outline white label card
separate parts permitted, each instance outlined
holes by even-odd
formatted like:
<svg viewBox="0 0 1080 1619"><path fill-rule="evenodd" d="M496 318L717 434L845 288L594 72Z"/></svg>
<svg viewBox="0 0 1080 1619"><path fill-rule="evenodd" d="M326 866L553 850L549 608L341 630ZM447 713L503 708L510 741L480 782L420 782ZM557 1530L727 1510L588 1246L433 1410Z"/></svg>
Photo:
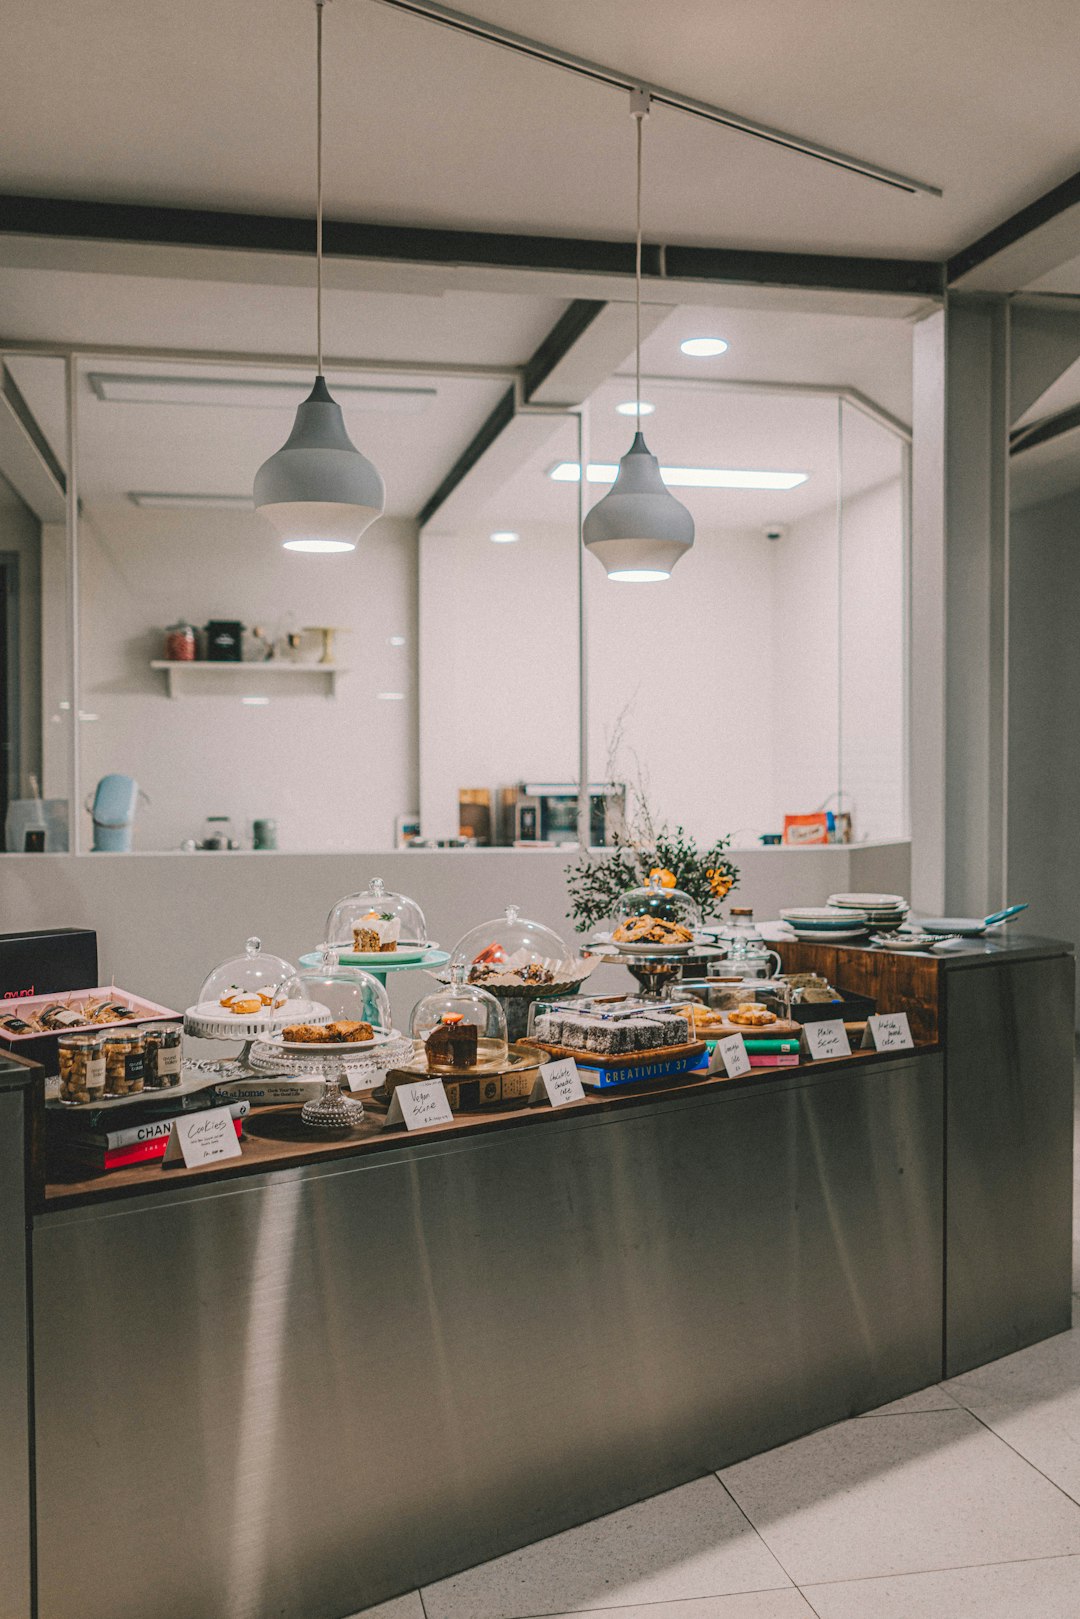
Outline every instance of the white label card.
<svg viewBox="0 0 1080 1619"><path fill-rule="evenodd" d="M811 1021L803 1026L807 1047L811 1057L814 1061L851 1055L851 1048L848 1033L842 1020Z"/></svg>
<svg viewBox="0 0 1080 1619"><path fill-rule="evenodd" d="M567 1058L544 1063L540 1066L537 1079L531 1094L531 1101L542 1101L546 1098L553 1108L562 1106L584 1099L585 1095L576 1064L572 1059Z"/></svg>
<svg viewBox="0 0 1080 1619"><path fill-rule="evenodd" d="M866 1032L863 1042L863 1047L884 1051L907 1049L913 1049L914 1044L907 1013L893 1013L891 1014L875 1014L868 1017Z"/></svg>
<svg viewBox="0 0 1080 1619"><path fill-rule="evenodd" d="M384 1128L401 1124L409 1131L453 1122L453 1116L442 1080L423 1080L396 1085Z"/></svg>
<svg viewBox="0 0 1080 1619"><path fill-rule="evenodd" d="M383 1087L386 1082L387 1070L354 1070L347 1067L345 1071L349 1088L353 1092Z"/></svg>
<svg viewBox="0 0 1080 1619"><path fill-rule="evenodd" d="M717 1073L723 1070L730 1079L751 1072L751 1065L742 1034L736 1033L717 1041L710 1059L709 1073Z"/></svg>
<svg viewBox="0 0 1080 1619"><path fill-rule="evenodd" d="M230 1105L180 1116L173 1121L167 1149L162 1161L163 1166L182 1161L186 1167L191 1168L241 1156L241 1147Z"/></svg>

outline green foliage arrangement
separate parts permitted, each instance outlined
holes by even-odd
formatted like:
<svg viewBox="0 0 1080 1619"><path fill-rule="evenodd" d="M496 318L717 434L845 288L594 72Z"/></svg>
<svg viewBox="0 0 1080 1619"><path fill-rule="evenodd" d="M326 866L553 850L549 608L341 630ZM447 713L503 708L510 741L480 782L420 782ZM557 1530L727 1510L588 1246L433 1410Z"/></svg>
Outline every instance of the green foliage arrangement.
<svg viewBox="0 0 1080 1619"><path fill-rule="evenodd" d="M698 904L704 917L718 916L722 902L738 883L738 869L724 856L730 840L723 837L702 852L680 825L672 831L666 824L654 829L649 823L647 841L640 843L618 833L611 848L583 852L576 864L566 870L570 907L568 914L578 932L588 931L614 915L620 894L645 884L651 880L684 891Z"/></svg>

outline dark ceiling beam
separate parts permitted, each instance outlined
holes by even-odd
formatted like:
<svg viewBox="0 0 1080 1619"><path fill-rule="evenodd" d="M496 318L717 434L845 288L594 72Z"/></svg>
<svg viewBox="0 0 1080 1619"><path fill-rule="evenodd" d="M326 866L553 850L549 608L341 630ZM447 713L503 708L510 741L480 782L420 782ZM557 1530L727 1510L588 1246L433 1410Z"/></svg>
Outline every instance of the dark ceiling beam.
<svg viewBox="0 0 1080 1619"><path fill-rule="evenodd" d="M526 402L604 309L606 303L596 300L573 300L527 361L523 369L522 390ZM499 400L418 514L418 524L424 527L513 419L516 411L515 389L510 388Z"/></svg>
<svg viewBox="0 0 1080 1619"><path fill-rule="evenodd" d="M1072 432L1080 428L1080 405L1075 405L1026 426L1014 429L1010 435L1010 454L1017 455Z"/></svg>
<svg viewBox="0 0 1080 1619"><path fill-rule="evenodd" d="M0 235L302 255L314 254L315 232L312 218L7 195L0 195ZM324 226L324 251L329 258L633 277L634 244L593 239L375 224L328 220ZM648 279L935 296L943 291L943 266L937 262L645 244L642 269Z"/></svg>
<svg viewBox="0 0 1080 1619"><path fill-rule="evenodd" d="M952 284L1050 223L1080 203L1080 172L1074 174L998 225L951 258L947 266L947 280Z"/></svg>

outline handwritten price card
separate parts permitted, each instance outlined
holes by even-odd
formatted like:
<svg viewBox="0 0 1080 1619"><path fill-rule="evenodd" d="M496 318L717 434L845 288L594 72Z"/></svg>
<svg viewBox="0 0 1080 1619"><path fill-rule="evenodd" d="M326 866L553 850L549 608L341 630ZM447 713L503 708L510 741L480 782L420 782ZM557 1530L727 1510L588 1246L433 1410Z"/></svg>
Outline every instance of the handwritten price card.
<svg viewBox="0 0 1080 1619"><path fill-rule="evenodd" d="M739 1077L751 1071L751 1065L742 1034L733 1034L717 1041L710 1060L709 1071L715 1073L722 1071L730 1078Z"/></svg>
<svg viewBox="0 0 1080 1619"><path fill-rule="evenodd" d="M872 1014L867 1020L867 1027L863 1045L881 1052L908 1049L913 1049L914 1042L906 1013Z"/></svg>
<svg viewBox="0 0 1080 1619"><path fill-rule="evenodd" d="M442 1080L426 1080L402 1084L396 1087L385 1123L385 1127L403 1124L408 1132L436 1125L452 1123L453 1116Z"/></svg>
<svg viewBox="0 0 1080 1619"><path fill-rule="evenodd" d="M560 1107L583 1099L585 1095L576 1064L571 1058L543 1063L539 1069L538 1078L531 1095L531 1101L542 1101L546 1098L552 1107Z"/></svg>
<svg viewBox="0 0 1080 1619"><path fill-rule="evenodd" d="M182 1162L188 1169L242 1155L231 1107L227 1105L216 1109L179 1116L173 1123L166 1152L162 1161L163 1165Z"/></svg>
<svg viewBox="0 0 1080 1619"><path fill-rule="evenodd" d="M843 1020L825 1020L804 1025L804 1032L810 1056L815 1061L847 1056L851 1054L850 1041Z"/></svg>

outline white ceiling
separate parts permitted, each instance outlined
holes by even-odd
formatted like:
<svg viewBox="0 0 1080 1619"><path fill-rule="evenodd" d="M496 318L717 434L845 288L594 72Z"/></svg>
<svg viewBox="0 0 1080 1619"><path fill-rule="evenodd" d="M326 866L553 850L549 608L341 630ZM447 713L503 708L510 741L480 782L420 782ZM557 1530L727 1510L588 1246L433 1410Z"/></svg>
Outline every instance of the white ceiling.
<svg viewBox="0 0 1080 1619"><path fill-rule="evenodd" d="M774 523L786 525L836 504L838 486L847 499L900 475L901 453L897 438L848 406L844 406L842 474L838 406L835 398L743 392L709 392L670 385L646 391L642 392L658 409L641 423L648 446L663 464L807 472L807 482L787 491L677 489L676 496L689 508L699 529L759 529ZM577 458L571 426L565 424L551 441L532 455L498 491L478 505L475 522L509 530L531 523L572 525L576 519L576 486L554 482L547 474L558 460ZM589 401L589 460L614 463L629 447L635 424L615 411L616 404L634 395L620 379L601 387ZM604 485L589 486L589 504L607 492ZM441 532L437 514L431 531Z"/></svg>
<svg viewBox="0 0 1080 1619"><path fill-rule="evenodd" d="M663 108L651 117L646 138L646 234L669 242L938 258L954 252L1070 174L1076 168L1080 10L1072 0L1029 0L1025 6L986 5L983 0L899 0L717 4L715 0L546 0L467 0L474 13L945 188L943 199L912 197ZM312 206L314 8L293 0L45 0L6 0L0 183L8 190L57 196L304 213ZM624 95L364 0L340 0L327 13L327 202L331 214L363 220L626 238L632 219L632 130Z"/></svg>
<svg viewBox="0 0 1080 1619"><path fill-rule="evenodd" d="M281 446L291 429L294 409L105 402L89 386L86 365L81 370L78 396L79 496L93 502L122 499L131 491L249 496L257 467ZM344 410L353 442L380 468L387 490L387 515L414 516L502 394L505 382L387 375L379 381L436 388L434 401L416 415ZM54 361L16 355L7 358L8 367L51 442L63 448L64 388ZM161 376L226 375L277 380L291 373L267 368L251 369L94 361L93 371ZM329 383L371 381L371 377L337 372Z"/></svg>

